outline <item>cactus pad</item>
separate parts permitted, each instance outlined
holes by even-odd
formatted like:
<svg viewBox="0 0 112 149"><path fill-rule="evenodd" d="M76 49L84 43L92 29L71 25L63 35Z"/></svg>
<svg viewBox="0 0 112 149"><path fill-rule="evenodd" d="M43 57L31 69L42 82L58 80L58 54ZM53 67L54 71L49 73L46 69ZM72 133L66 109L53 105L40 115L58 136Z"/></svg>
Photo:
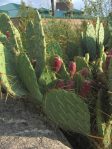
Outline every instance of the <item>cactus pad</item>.
<svg viewBox="0 0 112 149"><path fill-rule="evenodd" d="M76 58L75 56L75 59L77 67L77 71L79 71L83 68L86 67L88 68L88 64L86 60L82 57L77 56Z"/></svg>
<svg viewBox="0 0 112 149"><path fill-rule="evenodd" d="M21 53L23 54L18 55L16 59L17 63L17 70L20 78L24 85L35 100L36 98L38 102L40 105L42 102L42 95L39 89L39 88L36 77L35 72L32 66L28 57L25 53Z"/></svg>
<svg viewBox="0 0 112 149"><path fill-rule="evenodd" d="M96 56L96 35L94 27L92 23L91 23L87 25L86 36L86 44L87 50L90 55L90 59L93 60Z"/></svg>
<svg viewBox="0 0 112 149"><path fill-rule="evenodd" d="M2 31L5 36L7 31L10 33L9 43L12 49L18 52L21 51L23 51L23 47L22 42L20 37L20 33L19 32L13 24L8 15L7 15L3 13L3 14L0 15L0 27L1 33Z"/></svg>
<svg viewBox="0 0 112 149"><path fill-rule="evenodd" d="M11 49L7 49L3 46L4 45L0 43L0 66L1 80L2 86L6 89L7 93L11 94L11 95L20 97L26 95L27 93L23 87L19 79L18 78L17 74L16 74L14 58L13 58L14 56L10 50Z"/></svg>
<svg viewBox="0 0 112 149"><path fill-rule="evenodd" d="M53 90L48 93L47 94L44 101L44 110L48 117L60 127L63 129L68 130L75 132L77 132L85 134L89 134L90 132L90 116L89 112L88 107L84 102L85 101L81 100L79 96L78 96L74 93L69 92L64 90L59 89L57 90Z"/></svg>
<svg viewBox="0 0 112 149"><path fill-rule="evenodd" d="M35 37L34 39L35 41L35 45L34 45L36 50L35 52L35 56L37 61L36 68L36 72L37 78L39 78L41 74L45 67L46 59L46 46L45 37L42 24L41 19L41 18L38 11L36 11L36 13L34 21L34 29L35 35L34 33Z"/></svg>

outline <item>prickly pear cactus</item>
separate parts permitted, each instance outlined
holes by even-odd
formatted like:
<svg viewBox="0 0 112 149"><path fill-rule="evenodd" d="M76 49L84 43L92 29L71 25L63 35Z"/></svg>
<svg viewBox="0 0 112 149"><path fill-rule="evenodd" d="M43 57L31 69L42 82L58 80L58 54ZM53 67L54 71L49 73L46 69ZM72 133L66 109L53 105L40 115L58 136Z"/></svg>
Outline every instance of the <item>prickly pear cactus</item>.
<svg viewBox="0 0 112 149"><path fill-rule="evenodd" d="M60 45L57 41L54 40L52 41L47 45L47 50L46 48L48 55L52 56L51 55L53 56L54 55L60 55L58 56L63 57L63 53Z"/></svg>
<svg viewBox="0 0 112 149"><path fill-rule="evenodd" d="M69 73L68 74L65 64L64 63L64 61L60 70L56 75L58 79L69 79L70 78Z"/></svg>
<svg viewBox="0 0 112 149"><path fill-rule="evenodd" d="M100 58L102 57L104 50L104 45L103 47L104 39L104 28L102 23L100 23L99 30L98 43L98 50L99 48L98 54Z"/></svg>
<svg viewBox="0 0 112 149"><path fill-rule="evenodd" d="M81 89L84 79L84 77L81 77L83 76L79 73L76 73L75 77L74 75L75 88L76 93L79 93Z"/></svg>
<svg viewBox="0 0 112 149"><path fill-rule="evenodd" d="M0 44L0 69L1 79L1 83L2 87L6 90L7 94L10 94L16 97L20 97L28 95L27 94L27 92L22 85L22 84L17 75L15 68L16 67L14 59L14 55L12 53L11 49L6 49L6 46L5 48L1 42Z"/></svg>
<svg viewBox="0 0 112 149"><path fill-rule="evenodd" d="M25 53L21 53L23 54L19 54L16 58L17 71L20 78L22 82L27 89L34 99L37 99L37 101L40 105L42 102L42 95L39 89L39 88L36 77L35 72L32 66L28 57Z"/></svg>
<svg viewBox="0 0 112 149"><path fill-rule="evenodd" d="M84 58L87 64L89 63L89 58L90 60L89 53L86 53Z"/></svg>
<svg viewBox="0 0 112 149"><path fill-rule="evenodd" d="M30 20L27 25L26 28L26 35L25 33L26 40L26 44L24 45L26 45L25 49L26 47L26 52L30 59L30 60L35 59L35 53L37 49L35 49L35 39L34 41L35 38L34 25L32 21Z"/></svg>
<svg viewBox="0 0 112 149"><path fill-rule="evenodd" d="M108 86L110 94L108 95L110 95L109 100L110 108L109 106L110 110L110 114L112 114L112 60L111 58L108 70Z"/></svg>
<svg viewBox="0 0 112 149"><path fill-rule="evenodd" d="M77 71L80 71L82 68L87 67L88 69L88 65L87 60L86 60L82 57L78 56L76 57L75 58L75 59L77 67Z"/></svg>
<svg viewBox="0 0 112 149"><path fill-rule="evenodd" d="M99 45L103 45L104 39L104 30L103 23L100 23L99 29L99 33L98 40Z"/></svg>
<svg viewBox="0 0 112 149"><path fill-rule="evenodd" d="M7 40L6 34L5 36L1 31L0 33L0 42L4 44L6 44Z"/></svg>
<svg viewBox="0 0 112 149"><path fill-rule="evenodd" d="M111 149L112 147L112 116L109 121L107 122L109 123L104 123L103 126L103 136L104 136L103 140L103 144L105 149Z"/></svg>
<svg viewBox="0 0 112 149"><path fill-rule="evenodd" d="M57 90L53 90L46 94L46 96L43 104L45 113L46 113L48 117L60 127L63 129L75 132L77 132L85 134L89 134L90 132L90 116L89 112L88 107L84 102L85 101L81 100L79 96L78 96L74 93L69 92L64 90L59 89Z"/></svg>
<svg viewBox="0 0 112 149"><path fill-rule="evenodd" d="M90 56L90 59L93 60L94 60L94 59L96 56L96 35L94 27L92 23L88 23L87 25L86 36L86 44L87 50Z"/></svg>
<svg viewBox="0 0 112 149"><path fill-rule="evenodd" d="M4 14L0 14L0 30L4 35L8 34L6 33L9 32L9 38L7 39L9 42L10 48L16 52L23 51L24 51L22 43L20 36L20 33L19 32L13 24L8 15L3 13Z"/></svg>
<svg viewBox="0 0 112 149"><path fill-rule="evenodd" d="M104 64L106 61L107 56L105 52L103 52L102 59Z"/></svg>
<svg viewBox="0 0 112 149"><path fill-rule="evenodd" d="M98 42L99 33L100 23L100 19L101 18L97 17L96 24L96 34L97 40Z"/></svg>
<svg viewBox="0 0 112 149"><path fill-rule="evenodd" d="M103 131L102 126L104 122L103 123L104 118L103 120L102 106L102 100L101 102L102 98L103 93L101 88L98 93L98 97L96 103L96 121L98 130L98 134L101 136L103 136Z"/></svg>
<svg viewBox="0 0 112 149"><path fill-rule="evenodd" d="M41 93L45 94L47 90L49 87L48 87L50 83L51 85L54 81L55 83L56 78L57 80L55 73L47 66L46 66L43 71L38 81L39 86L41 91ZM52 85L52 87L53 87L53 86Z"/></svg>
<svg viewBox="0 0 112 149"><path fill-rule="evenodd" d="M35 45L35 57L37 61L36 66L36 72L37 78L39 78L41 74L44 69L46 61L46 46L45 37L42 24L41 19L41 18L38 11L36 11L36 13L34 21L34 29L35 35L34 33L35 38L34 39L35 43L34 47Z"/></svg>
<svg viewBox="0 0 112 149"><path fill-rule="evenodd" d="M64 62L61 57L60 57L62 61L62 65L60 69L57 73L54 72L57 78L60 79L69 79L69 73L68 73ZM58 55L52 55L48 58L47 59L47 63L46 63L49 69L53 71L53 65L54 59L56 56L60 56Z"/></svg>
<svg viewBox="0 0 112 149"><path fill-rule="evenodd" d="M56 77L54 72L52 71L46 66L39 79L39 81L43 80L45 83L47 85L53 81L56 80Z"/></svg>
<svg viewBox="0 0 112 149"><path fill-rule="evenodd" d="M96 26L96 37L97 49L97 53L99 58L101 58L103 54L104 50L103 50L104 36L104 29L103 24L104 23L100 22L99 16L97 19Z"/></svg>

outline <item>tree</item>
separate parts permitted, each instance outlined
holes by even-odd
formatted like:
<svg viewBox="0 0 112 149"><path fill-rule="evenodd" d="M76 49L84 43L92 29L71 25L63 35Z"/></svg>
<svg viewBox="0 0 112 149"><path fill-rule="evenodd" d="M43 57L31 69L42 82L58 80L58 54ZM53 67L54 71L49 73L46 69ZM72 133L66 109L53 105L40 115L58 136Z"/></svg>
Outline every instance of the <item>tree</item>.
<svg viewBox="0 0 112 149"><path fill-rule="evenodd" d="M84 2L85 7L84 5L84 11L86 15L99 16L105 16L109 14L110 8L110 2L112 2L112 0L83 0Z"/></svg>

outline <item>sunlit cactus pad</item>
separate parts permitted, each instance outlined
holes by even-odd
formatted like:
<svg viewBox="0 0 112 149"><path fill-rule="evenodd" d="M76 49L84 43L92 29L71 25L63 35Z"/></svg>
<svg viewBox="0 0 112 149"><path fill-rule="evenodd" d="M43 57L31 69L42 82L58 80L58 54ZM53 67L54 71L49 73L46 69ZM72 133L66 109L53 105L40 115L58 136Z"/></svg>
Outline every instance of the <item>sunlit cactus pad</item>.
<svg viewBox="0 0 112 149"><path fill-rule="evenodd" d="M21 82L18 77L16 72L15 67L16 66L15 63L13 56L14 58L14 56L11 51L10 49L6 49L3 45L4 44L0 43L0 67L1 81L2 81L1 83L4 89L5 88L7 91L7 93L11 94L11 95L20 97L26 95L27 92L26 92L21 83Z"/></svg>

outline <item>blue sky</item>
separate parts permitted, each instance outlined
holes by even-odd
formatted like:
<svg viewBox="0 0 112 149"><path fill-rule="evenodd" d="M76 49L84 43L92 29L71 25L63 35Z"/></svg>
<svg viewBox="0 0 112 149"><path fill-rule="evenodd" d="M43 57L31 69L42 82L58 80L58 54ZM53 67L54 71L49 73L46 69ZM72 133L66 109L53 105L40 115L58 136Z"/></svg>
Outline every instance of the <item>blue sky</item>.
<svg viewBox="0 0 112 149"><path fill-rule="evenodd" d="M39 7L45 7L50 8L50 0L24 0L26 3L38 8ZM83 4L82 0L72 0L74 5L74 8L78 9L82 9L83 8ZM0 5L4 5L8 3L19 3L22 1L20 0L0 0Z"/></svg>

